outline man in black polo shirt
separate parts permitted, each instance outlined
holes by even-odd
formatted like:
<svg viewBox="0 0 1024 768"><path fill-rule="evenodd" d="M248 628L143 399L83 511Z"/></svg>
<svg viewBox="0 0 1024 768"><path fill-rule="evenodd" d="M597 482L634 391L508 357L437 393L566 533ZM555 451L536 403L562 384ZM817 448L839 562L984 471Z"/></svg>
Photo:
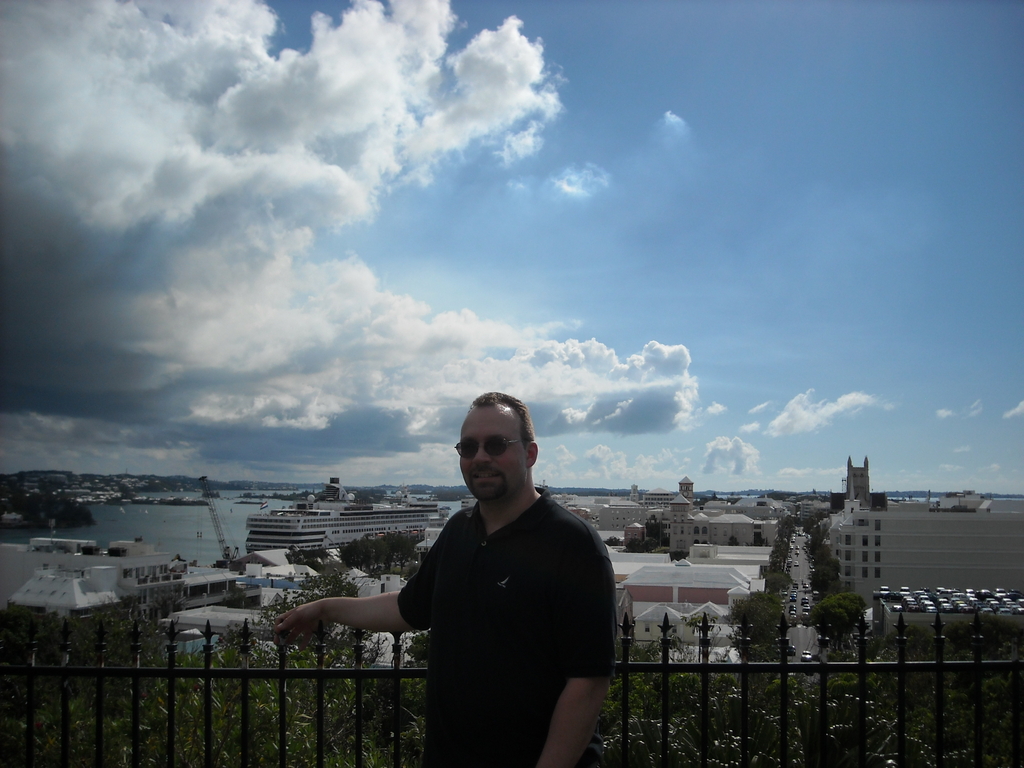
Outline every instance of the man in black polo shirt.
<svg viewBox="0 0 1024 768"><path fill-rule="evenodd" d="M464 482L479 502L472 510L453 514L417 572L400 593L387 593L367 598L331 598L304 605L280 616L274 629L305 646L320 619L376 631L431 630L427 690L427 729L423 765L434 768L586 768L597 765L602 745L595 726L614 668L615 607L613 574L605 547L589 525L553 502L534 487L531 475L538 453L529 411L520 400L501 393L487 393L473 402L463 425L458 449Z"/></svg>

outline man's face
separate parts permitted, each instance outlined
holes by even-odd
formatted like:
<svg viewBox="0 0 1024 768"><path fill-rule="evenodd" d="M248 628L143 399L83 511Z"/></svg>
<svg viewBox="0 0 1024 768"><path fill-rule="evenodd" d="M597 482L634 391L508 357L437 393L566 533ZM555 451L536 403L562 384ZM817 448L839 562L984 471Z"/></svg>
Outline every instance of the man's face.
<svg viewBox="0 0 1024 768"><path fill-rule="evenodd" d="M536 443L524 443L521 439L519 418L512 409L502 406L485 406L475 408L469 413L462 427L460 441L476 440L480 447L472 458L460 457L460 467L467 487L473 496L482 501L489 501L516 496L527 483L529 478L528 470L536 460ZM491 456L484 449L483 444L491 437L502 437L511 442L500 456Z"/></svg>

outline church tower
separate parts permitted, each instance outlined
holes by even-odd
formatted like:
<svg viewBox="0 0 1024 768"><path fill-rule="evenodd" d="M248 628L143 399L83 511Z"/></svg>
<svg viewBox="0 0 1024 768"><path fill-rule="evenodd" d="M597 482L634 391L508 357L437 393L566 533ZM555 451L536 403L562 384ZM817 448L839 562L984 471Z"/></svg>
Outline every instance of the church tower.
<svg viewBox="0 0 1024 768"><path fill-rule="evenodd" d="M870 508L872 503L870 488L868 457L865 457L863 467L855 467L852 463L852 458L848 457L847 476L847 500L857 500L863 508Z"/></svg>
<svg viewBox="0 0 1024 768"><path fill-rule="evenodd" d="M684 478L679 481L679 493L685 498L691 502L694 500L694 483L688 476L684 476Z"/></svg>

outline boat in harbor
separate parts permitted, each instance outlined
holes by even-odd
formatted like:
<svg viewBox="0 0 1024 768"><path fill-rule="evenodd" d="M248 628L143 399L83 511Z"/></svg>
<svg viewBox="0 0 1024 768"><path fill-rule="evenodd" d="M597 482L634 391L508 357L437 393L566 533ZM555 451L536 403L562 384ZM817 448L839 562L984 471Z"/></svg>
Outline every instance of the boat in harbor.
<svg viewBox="0 0 1024 768"><path fill-rule="evenodd" d="M383 535L387 533L401 533L421 536L428 526L439 525L440 514L437 501L414 498L404 486L395 496L380 504L356 504L354 495L346 492L337 478L330 478L319 501L313 496L288 508L265 510L249 515L246 522L248 530L245 546L247 553L270 549L318 550L336 548L367 535Z"/></svg>

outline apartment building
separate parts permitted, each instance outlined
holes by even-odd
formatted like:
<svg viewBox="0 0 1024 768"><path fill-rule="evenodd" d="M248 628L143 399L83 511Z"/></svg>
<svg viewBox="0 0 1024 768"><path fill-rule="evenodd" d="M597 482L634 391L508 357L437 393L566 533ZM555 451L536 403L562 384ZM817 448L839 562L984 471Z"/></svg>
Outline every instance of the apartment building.
<svg viewBox="0 0 1024 768"><path fill-rule="evenodd" d="M968 503L936 505L926 502L899 503L888 500L885 495L868 491L867 458L863 467L856 467L848 460L847 491L843 498L833 500L834 511L830 518L829 540L832 551L840 563L840 579L844 588L861 595L870 605L874 594L884 585L896 590L904 586L914 590L940 586L963 589L970 587L989 588L999 587L1024 589L1024 502L1010 500L968 499Z"/></svg>

